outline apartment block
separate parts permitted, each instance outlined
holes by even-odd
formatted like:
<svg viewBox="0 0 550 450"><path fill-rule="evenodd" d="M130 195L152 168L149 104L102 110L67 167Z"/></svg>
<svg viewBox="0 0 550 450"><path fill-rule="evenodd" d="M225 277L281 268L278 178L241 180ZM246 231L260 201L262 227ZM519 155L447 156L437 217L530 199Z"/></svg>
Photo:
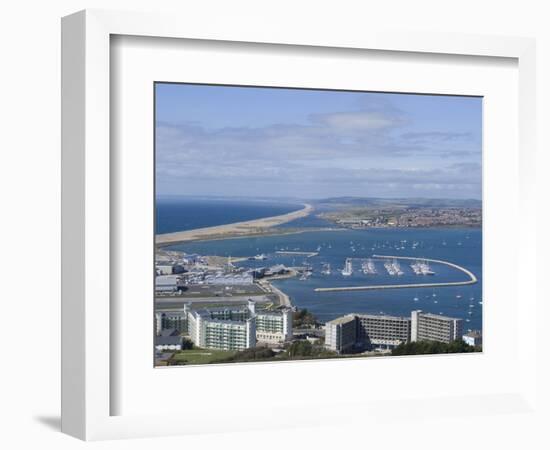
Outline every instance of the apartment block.
<svg viewBox="0 0 550 450"><path fill-rule="evenodd" d="M411 312L411 341L431 340L445 343L449 343L462 337L463 329L463 321L460 319L429 313L425 313L419 310Z"/></svg>

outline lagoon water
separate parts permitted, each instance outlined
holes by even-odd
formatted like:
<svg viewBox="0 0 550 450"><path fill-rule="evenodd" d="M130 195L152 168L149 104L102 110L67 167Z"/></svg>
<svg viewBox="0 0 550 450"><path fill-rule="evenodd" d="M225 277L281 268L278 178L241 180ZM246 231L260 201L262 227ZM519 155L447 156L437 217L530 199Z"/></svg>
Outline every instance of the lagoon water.
<svg viewBox="0 0 550 450"><path fill-rule="evenodd" d="M265 253L269 259L262 261L244 261L237 264L248 267L270 266L278 263L300 266L306 263L313 265L314 273L307 281L294 278L278 281L273 283L289 295L294 305L310 310L323 322L348 313L366 313L408 316L415 309L464 319L464 329L482 329L482 236L480 228L421 228L417 229L382 229L313 231L290 235L232 239L190 243L169 247L186 252L239 257ZM440 259L452 262L466 268L475 274L479 282L471 286L340 292L314 292L316 287L355 286L377 284L461 281L469 279L464 273L441 264L430 264L436 274L432 276L416 276L406 260L400 261L404 276L388 276L381 260L375 260L378 273L374 275L364 275L360 263L374 254ZM171 210L165 203L157 225L158 230L183 230L186 223L202 223L191 227L215 225L286 213L302 206L277 203L263 203L255 210L253 204L227 206L227 202L203 201L199 208L185 210L183 204ZM329 227L333 225L315 217L311 216L282 225L297 227ZM317 256L307 258L303 256L281 255L276 251L295 251L320 252ZM353 275L344 277L341 273L346 258L353 258ZM331 275L321 274L323 263L331 265ZM171 224L160 223L164 220Z"/></svg>

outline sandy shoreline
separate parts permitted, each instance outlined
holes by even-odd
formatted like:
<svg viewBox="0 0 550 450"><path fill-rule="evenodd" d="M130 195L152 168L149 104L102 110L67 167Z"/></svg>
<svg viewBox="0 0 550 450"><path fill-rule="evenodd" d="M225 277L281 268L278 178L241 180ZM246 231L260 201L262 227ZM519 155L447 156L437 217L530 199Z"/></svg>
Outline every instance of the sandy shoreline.
<svg viewBox="0 0 550 450"><path fill-rule="evenodd" d="M314 209L312 205L308 204L304 204L304 208L300 210L281 215L230 224L202 228L177 232L168 233L157 235L155 240L157 245L163 246L186 242L201 240L220 239L239 237L245 237L249 235L261 234L273 227L310 215Z"/></svg>

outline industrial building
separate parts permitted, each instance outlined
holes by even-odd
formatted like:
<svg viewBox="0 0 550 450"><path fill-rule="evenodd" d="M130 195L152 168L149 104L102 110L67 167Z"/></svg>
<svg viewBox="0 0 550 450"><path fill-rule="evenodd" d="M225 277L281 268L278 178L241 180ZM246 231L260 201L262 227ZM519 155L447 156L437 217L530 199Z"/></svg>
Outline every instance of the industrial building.
<svg viewBox="0 0 550 450"><path fill-rule="evenodd" d="M184 284L181 277L177 275L157 275L155 278L155 289L156 293L173 293L178 291L184 289Z"/></svg>
<svg viewBox="0 0 550 450"><path fill-rule="evenodd" d="M448 343L461 338L463 329L463 323L462 319L453 318L441 315L426 313L419 310L411 312L411 341L416 341L427 340Z"/></svg>
<svg viewBox="0 0 550 450"><path fill-rule="evenodd" d="M217 272L217 273L205 275L203 280L205 284L218 285L246 285L254 283L253 275L251 272L231 273L227 273Z"/></svg>

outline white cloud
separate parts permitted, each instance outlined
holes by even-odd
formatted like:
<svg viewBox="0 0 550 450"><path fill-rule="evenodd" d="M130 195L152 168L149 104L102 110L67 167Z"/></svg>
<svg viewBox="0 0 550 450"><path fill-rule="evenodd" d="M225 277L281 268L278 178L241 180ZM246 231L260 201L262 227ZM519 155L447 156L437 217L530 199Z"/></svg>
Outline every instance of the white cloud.
<svg viewBox="0 0 550 450"><path fill-rule="evenodd" d="M177 193L220 195L286 195L319 197L341 195L404 196L421 191L427 196L432 191L439 195L443 191L449 195L479 197L481 177L480 152L472 149L463 133L457 132L456 139L438 131L414 134L408 138L401 130L409 123L400 111L383 104L374 109L314 115L306 125L281 124L255 128L242 127L214 129L207 129L195 124L157 123L156 137L157 189L160 194Z"/></svg>

